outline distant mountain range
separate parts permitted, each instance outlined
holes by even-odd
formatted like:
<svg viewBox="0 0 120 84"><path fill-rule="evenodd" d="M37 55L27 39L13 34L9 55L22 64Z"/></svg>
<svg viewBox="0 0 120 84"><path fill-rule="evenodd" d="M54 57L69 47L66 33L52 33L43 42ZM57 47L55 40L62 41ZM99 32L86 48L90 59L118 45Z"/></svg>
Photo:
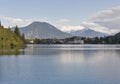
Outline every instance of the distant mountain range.
<svg viewBox="0 0 120 84"><path fill-rule="evenodd" d="M91 38L97 37L101 37L108 36L108 34L100 32L87 28L86 29L74 31L72 31L69 33L73 35L74 36L88 37Z"/></svg>
<svg viewBox="0 0 120 84"><path fill-rule="evenodd" d="M29 39L36 39L34 38L43 39L47 39L51 38L62 39L70 37L72 37L72 35L61 31L59 30L55 27L48 23L44 22L34 22L29 25L25 27L20 28L21 33L24 33L26 38Z"/></svg>
<svg viewBox="0 0 120 84"><path fill-rule="evenodd" d="M54 38L59 39L63 39L75 36L86 37L92 38L96 37L100 37L109 36L108 34L100 32L87 28L82 30L72 31L69 33L60 31L59 29L48 23L44 22L34 22L29 25L24 27L19 28L20 32L23 33L24 33L25 37L25 38L30 39L36 39L34 38L43 39L52 39ZM14 28L11 29L14 30Z"/></svg>

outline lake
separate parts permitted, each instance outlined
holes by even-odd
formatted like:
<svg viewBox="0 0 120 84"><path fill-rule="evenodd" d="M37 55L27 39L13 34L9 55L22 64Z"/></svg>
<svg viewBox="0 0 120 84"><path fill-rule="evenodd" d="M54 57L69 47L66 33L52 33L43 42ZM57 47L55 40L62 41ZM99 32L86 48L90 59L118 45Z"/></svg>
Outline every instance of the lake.
<svg viewBox="0 0 120 84"><path fill-rule="evenodd" d="M0 50L0 84L120 84L120 45L26 45L28 46L24 49L16 50Z"/></svg>

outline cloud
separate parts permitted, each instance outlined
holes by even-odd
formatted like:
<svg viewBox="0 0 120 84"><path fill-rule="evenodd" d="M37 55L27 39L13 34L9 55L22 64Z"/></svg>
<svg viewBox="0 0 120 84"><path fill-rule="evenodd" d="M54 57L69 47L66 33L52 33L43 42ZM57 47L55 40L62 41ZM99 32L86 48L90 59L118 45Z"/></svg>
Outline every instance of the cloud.
<svg viewBox="0 0 120 84"><path fill-rule="evenodd" d="M114 34L118 32L120 32L120 6L116 6L118 7L112 7L112 8L100 11L99 11L88 18L88 20L84 21L79 25L74 26L68 25L67 26L65 25L61 26L61 30L63 31L67 31L67 32L71 31L80 30L85 28L89 28L94 30L97 31L106 33L110 34Z"/></svg>
<svg viewBox="0 0 120 84"><path fill-rule="evenodd" d="M116 6L118 7L115 7L105 10L100 11L95 14L89 18L88 22L86 25L89 27L93 25L89 24L90 23L95 24L94 26L92 27L96 29L94 30L100 30L106 33L112 34L113 32L113 34L119 32L120 32L120 6ZM97 27L95 26L96 25L97 25Z"/></svg>
<svg viewBox="0 0 120 84"><path fill-rule="evenodd" d="M67 19L61 19L56 21L57 27L62 28L60 27L67 26L71 23L71 20Z"/></svg>
<svg viewBox="0 0 120 84"><path fill-rule="evenodd" d="M24 20L20 18L7 17L5 16L0 16L0 19L3 23L4 21L5 27L12 26L12 27L18 25L18 26L22 26L28 24L34 20L30 19Z"/></svg>
<svg viewBox="0 0 120 84"><path fill-rule="evenodd" d="M17 18L2 16L0 16L0 20L4 21L6 21L4 22L8 24L5 26L9 27L7 26L13 26L17 25L20 26L24 26L29 24L34 21L40 21L44 22L55 23L54 25L58 27L61 30L67 32L79 30L83 29L88 28L101 32L107 33L110 34L114 34L118 32L120 32L120 6L115 6L117 7L113 7L105 10L99 11L91 16L90 17L89 16L87 20L82 22L81 24L77 25L71 25L72 23L72 21L68 19L61 19L57 21L52 21L52 22L46 17L45 17L41 19L25 19Z"/></svg>
<svg viewBox="0 0 120 84"><path fill-rule="evenodd" d="M111 9L103 10L98 12L92 16L91 15L90 20L95 21L96 22L97 20L97 22L102 21L107 21L117 19L119 17L120 19L120 6L116 6L118 7L109 8Z"/></svg>
<svg viewBox="0 0 120 84"><path fill-rule="evenodd" d="M66 32L67 32L79 30L84 29L84 27L82 26L63 26L59 29Z"/></svg>
<svg viewBox="0 0 120 84"><path fill-rule="evenodd" d="M81 27L82 26L85 28L93 29L93 30L106 33L110 33L112 32L108 30L110 29L104 26L102 26L91 21L85 21L81 23Z"/></svg>
<svg viewBox="0 0 120 84"><path fill-rule="evenodd" d="M5 24L2 24L6 27L11 26L11 27L16 26L16 25L20 27L25 26L33 22L34 21L48 22L49 21L47 17L45 17L41 19L26 19L16 18L4 16L0 16L0 20L3 21L1 22Z"/></svg>
<svg viewBox="0 0 120 84"><path fill-rule="evenodd" d="M84 27L79 25L75 26L70 24L72 24L72 21L68 19L61 19L57 21L56 22L57 25L56 25L61 31L68 32L79 30L84 29Z"/></svg>

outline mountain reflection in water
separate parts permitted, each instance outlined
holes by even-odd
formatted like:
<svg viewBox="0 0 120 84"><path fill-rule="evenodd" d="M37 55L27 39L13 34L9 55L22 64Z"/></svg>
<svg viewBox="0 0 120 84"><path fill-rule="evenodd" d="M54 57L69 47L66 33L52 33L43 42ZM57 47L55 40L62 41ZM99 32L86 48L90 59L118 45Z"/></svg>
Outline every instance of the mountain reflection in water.
<svg viewBox="0 0 120 84"><path fill-rule="evenodd" d="M16 52L13 54L5 55L7 53L2 53L3 55L0 55L0 84L116 84L120 84L120 66L119 68L120 62L120 46L118 45L26 45L28 46L24 49L16 50L9 50Z"/></svg>

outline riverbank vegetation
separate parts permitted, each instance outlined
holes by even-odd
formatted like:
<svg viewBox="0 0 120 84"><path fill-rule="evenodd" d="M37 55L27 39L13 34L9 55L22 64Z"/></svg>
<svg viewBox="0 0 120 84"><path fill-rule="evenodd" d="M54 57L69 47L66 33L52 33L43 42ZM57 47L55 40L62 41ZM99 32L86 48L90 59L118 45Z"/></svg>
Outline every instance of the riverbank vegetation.
<svg viewBox="0 0 120 84"><path fill-rule="evenodd" d="M9 28L5 28L5 27L1 25L1 22L0 24L0 49L3 48L7 48L20 47L20 48L24 47L25 44L23 39L25 38L20 34L18 27L17 29L17 27L16 25L15 31L11 31L11 29ZM19 31L19 35L18 33Z"/></svg>

